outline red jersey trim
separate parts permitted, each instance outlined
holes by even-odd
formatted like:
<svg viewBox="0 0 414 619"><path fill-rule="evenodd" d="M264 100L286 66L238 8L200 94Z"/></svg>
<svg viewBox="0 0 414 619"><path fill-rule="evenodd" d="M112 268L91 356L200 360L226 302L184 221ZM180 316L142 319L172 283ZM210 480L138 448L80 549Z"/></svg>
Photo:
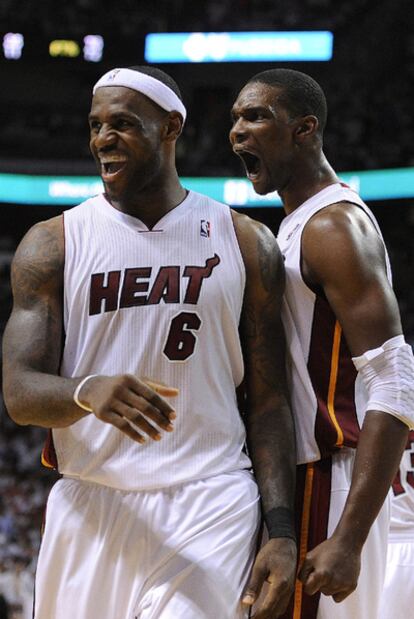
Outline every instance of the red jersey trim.
<svg viewBox="0 0 414 619"><path fill-rule="evenodd" d="M322 458L331 455L343 446L356 447L360 429L357 416L355 402L355 382L357 374L341 328L326 299L321 296L316 296L308 361L308 369L317 402L315 425L315 438Z"/></svg>
<svg viewBox="0 0 414 619"><path fill-rule="evenodd" d="M49 429L47 437L41 455L41 461L44 466L48 468L54 469L58 470L58 464L57 457L53 440L53 435L51 429Z"/></svg>
<svg viewBox="0 0 414 619"><path fill-rule="evenodd" d="M337 384L339 365L339 358L342 330L337 320L336 322L334 330L332 350L330 372L329 385L327 403L327 407L330 418L335 428L337 435L337 439L334 447L342 447L344 442L344 436L340 426L337 420L335 408L335 396Z"/></svg>
<svg viewBox="0 0 414 619"><path fill-rule="evenodd" d="M297 467L297 478L295 502L296 526L298 545L298 562L301 567L307 553L327 538L331 487L332 461L330 457L313 463L304 464ZM295 586L295 590L287 610L281 619L316 619L317 617L320 594L310 596L305 593L301 582L297 580Z"/></svg>
<svg viewBox="0 0 414 619"><path fill-rule="evenodd" d="M299 566L303 565L308 549L310 515L311 513L311 503L313 486L314 470L313 462L306 466L306 472L303 493L303 508L299 540ZM301 619L302 613L303 589L303 584L298 579L296 582L294 596L293 619Z"/></svg>

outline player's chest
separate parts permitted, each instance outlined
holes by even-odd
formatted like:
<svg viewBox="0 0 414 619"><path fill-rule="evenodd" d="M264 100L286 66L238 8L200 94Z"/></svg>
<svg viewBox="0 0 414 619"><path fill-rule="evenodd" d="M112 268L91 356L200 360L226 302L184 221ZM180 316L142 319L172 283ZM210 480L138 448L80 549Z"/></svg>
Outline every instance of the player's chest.
<svg viewBox="0 0 414 619"><path fill-rule="evenodd" d="M74 270L67 274L67 292L75 302L82 297L88 308L89 315L95 315L123 309L175 305L196 306L200 304L219 305L222 301L239 298L243 287L242 273L235 263L234 258L222 245L211 243L201 247L185 247L171 246L154 248L150 251L139 251L138 247L131 251L119 247L117 252L99 251L80 262Z"/></svg>

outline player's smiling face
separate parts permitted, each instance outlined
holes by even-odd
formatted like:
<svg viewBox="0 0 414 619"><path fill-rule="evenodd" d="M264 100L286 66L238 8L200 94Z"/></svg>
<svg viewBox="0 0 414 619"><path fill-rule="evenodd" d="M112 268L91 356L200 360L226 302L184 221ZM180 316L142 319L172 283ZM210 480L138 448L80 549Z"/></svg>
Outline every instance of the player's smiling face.
<svg viewBox="0 0 414 619"><path fill-rule="evenodd" d="M278 100L278 96L281 92L281 88L258 82L253 82L246 85L239 94L231 112L233 124L229 136L233 150L243 161L247 176L252 183L256 192L262 195L285 187L290 177L291 166L294 154L294 123L291 119L288 112Z"/></svg>
<svg viewBox="0 0 414 619"><path fill-rule="evenodd" d="M144 95L125 87L102 87L97 90L93 98L89 116L90 136L90 149L95 159L109 198L115 202L128 204L128 200L136 200L137 195L155 181L162 172L161 131L163 112Z"/></svg>

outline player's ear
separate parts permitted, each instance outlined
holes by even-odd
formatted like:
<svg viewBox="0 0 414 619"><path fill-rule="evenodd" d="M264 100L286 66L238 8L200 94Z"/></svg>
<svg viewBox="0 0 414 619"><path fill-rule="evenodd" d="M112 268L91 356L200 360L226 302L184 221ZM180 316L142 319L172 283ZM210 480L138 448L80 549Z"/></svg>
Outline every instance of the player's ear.
<svg viewBox="0 0 414 619"><path fill-rule="evenodd" d="M319 126L319 122L317 117L313 115L307 115L298 119L294 134L295 136L295 141L302 142L317 133Z"/></svg>
<svg viewBox="0 0 414 619"><path fill-rule="evenodd" d="M183 119L180 113L175 111L168 112L163 129L163 139L166 141L173 141L177 140L180 135L182 131L183 125Z"/></svg>

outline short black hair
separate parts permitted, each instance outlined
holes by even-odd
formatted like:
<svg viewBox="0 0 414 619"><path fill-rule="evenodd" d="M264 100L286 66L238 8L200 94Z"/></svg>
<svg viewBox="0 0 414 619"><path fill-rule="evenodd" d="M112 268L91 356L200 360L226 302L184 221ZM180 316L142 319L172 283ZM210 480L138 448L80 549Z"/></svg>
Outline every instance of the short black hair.
<svg viewBox="0 0 414 619"><path fill-rule="evenodd" d="M320 86L313 78L306 74L299 71L288 69L279 68L263 71L253 76L247 83L258 82L275 86L279 86L283 88L283 92L278 99L285 105L287 110L293 117L302 116L309 114L316 116L319 122L319 127L318 131L322 135L326 124L327 116L327 104L324 92Z"/></svg>
<svg viewBox="0 0 414 619"><path fill-rule="evenodd" d="M182 96L179 88L177 84L173 78L162 70L158 68L145 65L140 66L135 66L127 67L131 70L137 71L150 76L160 81L170 88L179 98L182 102Z"/></svg>

